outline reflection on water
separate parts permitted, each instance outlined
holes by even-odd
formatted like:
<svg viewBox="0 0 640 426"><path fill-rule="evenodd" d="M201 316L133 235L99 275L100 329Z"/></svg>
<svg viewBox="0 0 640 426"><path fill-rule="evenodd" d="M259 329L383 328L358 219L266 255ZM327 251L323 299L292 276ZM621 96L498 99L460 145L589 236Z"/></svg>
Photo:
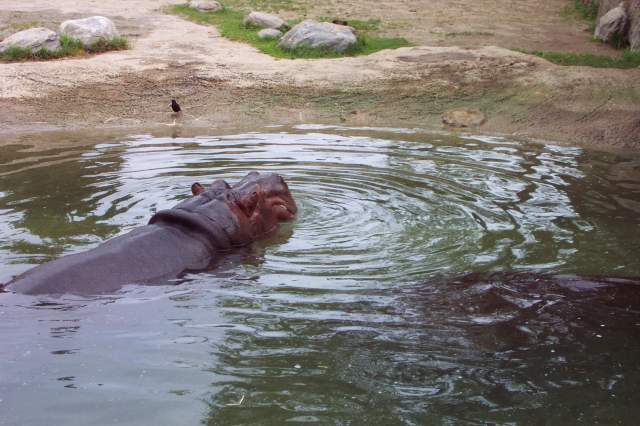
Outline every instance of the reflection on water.
<svg viewBox="0 0 640 426"><path fill-rule="evenodd" d="M130 287L117 295L94 298L37 298L8 294L0 295L0 372L0 424L199 424L281 424L286 421L330 424L589 423L629 423L637 413L640 293L635 281L578 280L549 274L640 277L640 160L570 148L519 143L499 138L454 138L401 130L378 131L305 126L280 133L184 138L133 137L66 149L46 149L15 145L0 147L0 231L0 283L44 260L83 250L144 223L157 210L167 208L188 196L191 183L223 178L235 181L251 169L280 172L287 179L300 207L300 217L274 237L221 260L217 270L180 277L180 287Z"/></svg>

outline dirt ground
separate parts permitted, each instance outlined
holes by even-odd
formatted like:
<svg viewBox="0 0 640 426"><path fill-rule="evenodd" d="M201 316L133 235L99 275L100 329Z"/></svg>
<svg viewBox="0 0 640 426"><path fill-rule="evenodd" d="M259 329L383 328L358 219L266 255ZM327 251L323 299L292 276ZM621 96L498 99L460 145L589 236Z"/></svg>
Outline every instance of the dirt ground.
<svg viewBox="0 0 640 426"><path fill-rule="evenodd" d="M277 11L286 18L327 16L348 19L380 18L380 33L407 37L416 47L384 51L366 57L314 60L276 60L248 46L221 38L215 28L197 25L163 12L168 4L183 2L160 0L35 0L0 0L0 38L27 27L40 25L55 29L62 20L99 14L112 18L122 33L132 41L132 49L89 57L43 62L0 64L0 134L0 141L11 141L8 135L43 130L91 128L149 128L166 126L170 121L169 99L176 98L184 108L183 127L203 128L265 124L287 124L317 122L380 126L441 128L440 114L456 107L480 108L489 118L476 132L502 133L606 149L640 149L640 69L626 70L561 67L511 49L567 51L617 55L616 51L591 41L584 22L570 12L571 0L528 1L524 0L401 0L385 2L362 0L315 2L304 0L228 0L222 3L239 8Z"/></svg>

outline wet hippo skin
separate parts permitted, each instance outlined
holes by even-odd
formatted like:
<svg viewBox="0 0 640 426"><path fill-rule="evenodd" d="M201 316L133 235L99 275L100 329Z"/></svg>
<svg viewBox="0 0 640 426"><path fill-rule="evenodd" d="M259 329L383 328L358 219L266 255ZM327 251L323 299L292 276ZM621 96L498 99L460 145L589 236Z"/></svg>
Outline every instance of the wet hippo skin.
<svg viewBox="0 0 640 426"><path fill-rule="evenodd" d="M296 204L284 180L278 174L260 174L253 171L232 187L222 180L215 181L208 189L198 186L193 189L195 196L177 205L171 209L158 212L152 217L147 225L107 241L92 250L64 257L36 267L14 278L7 286L8 290L29 294L54 294L69 293L92 294L117 290L126 284L162 282L175 277L187 270L203 270L225 252L235 247L246 245L276 230L280 222L293 219L297 212Z"/></svg>

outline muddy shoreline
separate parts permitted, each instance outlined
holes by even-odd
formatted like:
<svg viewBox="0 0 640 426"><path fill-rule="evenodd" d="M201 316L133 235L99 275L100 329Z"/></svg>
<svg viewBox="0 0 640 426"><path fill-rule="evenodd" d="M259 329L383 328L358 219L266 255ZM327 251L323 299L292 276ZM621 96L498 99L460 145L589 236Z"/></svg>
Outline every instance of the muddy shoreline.
<svg viewBox="0 0 640 426"><path fill-rule="evenodd" d="M163 86L179 93L185 114L177 120L177 128L173 126L174 119L168 109L165 91L154 92L154 83L139 78L106 84L89 84L42 97L11 100L0 99L0 120L3 124L0 134L7 143L16 135L47 131L77 131L130 133L142 130L164 134L189 131L200 133L225 129L248 129L269 125L291 125L312 123L355 126L419 128L431 131L444 131L511 136L521 139L532 139L609 151L640 151L640 115L634 102L620 103L610 98L600 99L591 96L588 90L575 87L552 94L553 88L538 85L496 84L477 83L461 85L453 89L446 87L450 82L399 81L375 85L345 85L339 89L308 86L238 87L232 84L187 77L180 77L165 81ZM461 107L479 108L488 116L487 122L479 127L455 129L443 126L440 116L447 110ZM51 108L51 102L63 108Z"/></svg>

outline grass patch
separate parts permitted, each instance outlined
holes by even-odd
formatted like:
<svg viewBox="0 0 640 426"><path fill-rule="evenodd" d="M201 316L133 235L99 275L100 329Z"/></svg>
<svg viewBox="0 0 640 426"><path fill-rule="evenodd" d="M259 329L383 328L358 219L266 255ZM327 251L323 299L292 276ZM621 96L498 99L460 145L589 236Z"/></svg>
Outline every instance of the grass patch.
<svg viewBox="0 0 640 426"><path fill-rule="evenodd" d="M89 53L101 53L109 51L120 50L127 50L129 47L129 43L127 38L123 37L117 37L109 40L101 39L95 43L90 46L84 48L85 51Z"/></svg>
<svg viewBox="0 0 640 426"><path fill-rule="evenodd" d="M579 15L585 19L594 21L597 17L599 6L599 0L574 0L574 6Z"/></svg>
<svg viewBox="0 0 640 426"><path fill-rule="evenodd" d="M541 57L555 64L566 66L586 66L598 68L611 68L628 69L640 67L640 52L628 50L623 51L621 57L615 58L605 56L589 54L583 54L552 52L530 51L522 51L522 52Z"/></svg>
<svg viewBox="0 0 640 426"><path fill-rule="evenodd" d="M116 50L124 50L128 48L129 44L127 39L123 37L118 37L111 40L101 40L90 46L84 47L79 39L64 34L60 36L60 41L61 47L55 50L41 49L35 51L14 46L10 47L4 52L0 54L0 61L5 62L28 61L48 60L66 57L82 56L88 54L93 54Z"/></svg>
<svg viewBox="0 0 640 426"><path fill-rule="evenodd" d="M363 32L369 32L379 30L381 22L381 20L377 18L373 18L366 20L360 20L354 19L344 20L339 18L333 17L322 17L317 20L323 22L346 21L348 25L354 28L358 31Z"/></svg>
<svg viewBox="0 0 640 426"><path fill-rule="evenodd" d="M561 15L569 19L573 19L584 20L588 22L587 32L594 33L596 26L596 22L599 6L599 0L573 0L573 5L569 4L562 10Z"/></svg>
<svg viewBox="0 0 640 426"><path fill-rule="evenodd" d="M257 35L259 29L244 26L243 21L245 13L228 8L215 12L203 12L183 4L170 6L168 9L169 13L177 14L199 24L216 25L222 36L232 40L247 43L264 53L277 58L286 58L290 59L301 58L334 58L348 56L367 55L381 50L409 46L409 42L403 38L382 38L366 34L359 35L357 44L341 54L321 49L301 48L293 50L283 50L277 46L278 40L260 40ZM366 27L379 27L379 20L370 20L368 21L349 21L350 26L355 22Z"/></svg>

